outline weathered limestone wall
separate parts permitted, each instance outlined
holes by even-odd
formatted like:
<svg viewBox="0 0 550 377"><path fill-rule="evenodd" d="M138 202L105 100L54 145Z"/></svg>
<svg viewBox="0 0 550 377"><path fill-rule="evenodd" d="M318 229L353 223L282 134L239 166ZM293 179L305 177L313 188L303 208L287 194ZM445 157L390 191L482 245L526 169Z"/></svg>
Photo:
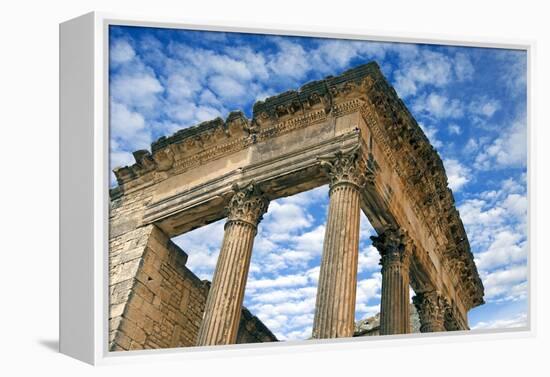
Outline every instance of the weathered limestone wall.
<svg viewBox="0 0 550 377"><path fill-rule="evenodd" d="M132 285L132 292L129 296L127 302L114 307L119 309L111 314L111 318L119 314L118 330L114 335L111 350L124 350L154 348L163 348L194 345L197 331L200 323L205 300L208 290L207 286L190 272L185 266L187 256L157 228L153 226L148 226L143 228L148 237L140 256L134 260L127 271L133 272L134 276L124 275L124 278L129 277ZM114 274L112 279L117 279L118 275Z"/></svg>
<svg viewBox="0 0 550 377"><path fill-rule="evenodd" d="M125 234L112 240L111 263L111 280L110 349L114 351L144 349L195 346L209 288L209 283L201 280L186 267L187 255L176 245L157 227L150 225ZM242 322L238 339L242 342L275 341L274 335L255 317L243 309ZM131 238L130 243L124 241Z"/></svg>

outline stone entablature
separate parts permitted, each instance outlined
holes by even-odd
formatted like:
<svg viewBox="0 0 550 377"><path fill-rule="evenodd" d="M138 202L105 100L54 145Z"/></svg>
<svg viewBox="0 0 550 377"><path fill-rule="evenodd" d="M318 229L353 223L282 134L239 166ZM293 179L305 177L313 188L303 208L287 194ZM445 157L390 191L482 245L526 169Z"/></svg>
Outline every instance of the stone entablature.
<svg viewBox="0 0 550 377"><path fill-rule="evenodd" d="M230 215L227 209L236 198L236 189L251 186L261 192L262 203L331 183L331 202L335 209L332 219L334 232L350 223L340 211L348 212L355 222L357 208L362 209L379 235L398 229L407 235L407 260L398 268L393 268L385 281L387 308L393 308L394 297L400 296L398 307L404 307L409 292L403 292L409 281L417 295L438 291L445 297L447 304L444 315L446 329L468 329L466 311L483 303L483 287L476 268L465 231L454 202L441 159L401 100L383 76L374 62L346 71L342 75L306 84L299 91L290 91L254 104L253 119L247 119L242 112L232 112L225 121L219 118L159 139L152 146L152 151L135 151L136 164L114 170L120 186L110 191L117 215L112 227L116 234L152 224L171 237ZM351 274L354 282L355 234L351 235L351 249L344 247L346 239L339 240L327 234L326 258L340 261L344 269L334 272L327 266L326 294L319 301L329 314L334 285L341 274ZM236 226L229 216L225 234L232 239L238 234L245 234L248 243L231 247L227 252L249 258L255 230ZM321 315L318 319L320 337L341 336L350 332L353 325L347 313L336 328ZM354 305L350 298L354 292L351 285L345 291L340 313L348 312ZM407 320L388 322L386 328L399 332L405 331ZM131 221L121 220L121 213L131 214ZM235 335L234 320L231 329L231 340ZM262 219L260 213L257 220L247 222L253 225ZM247 263L233 267L246 270ZM227 266L233 266L233 261L226 260ZM392 319L396 314L385 313ZM242 285L236 291L240 295Z"/></svg>

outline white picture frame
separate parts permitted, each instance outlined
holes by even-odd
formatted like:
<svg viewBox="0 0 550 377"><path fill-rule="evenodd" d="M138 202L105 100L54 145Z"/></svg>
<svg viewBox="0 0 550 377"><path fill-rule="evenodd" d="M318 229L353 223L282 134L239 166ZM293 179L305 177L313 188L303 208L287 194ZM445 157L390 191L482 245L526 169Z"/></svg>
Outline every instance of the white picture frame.
<svg viewBox="0 0 550 377"><path fill-rule="evenodd" d="M534 42L461 37L442 39L414 33L385 35L381 34L368 34L361 30L301 28L292 28L275 25L264 25L225 23L196 23L173 19L147 18L93 12L60 24L60 352L91 364L127 363L155 358L163 360L174 359L219 357L314 351L321 348L334 350L357 349L385 346L397 346L412 339L419 344L438 342L453 342L535 336L536 330L533 306L535 297L536 277L531 267L537 260L532 247L533 185L528 185L529 212L528 257L529 310L527 328L503 330L474 330L465 338L460 333L442 333L364 338L228 346L212 348L208 347L122 352L108 352L108 213L109 209L108 68L108 25L126 25L219 31L357 39L376 41L422 43L459 46L523 49L527 52L528 102L527 130L528 134L528 176L531 183L533 146L531 116L531 77Z"/></svg>

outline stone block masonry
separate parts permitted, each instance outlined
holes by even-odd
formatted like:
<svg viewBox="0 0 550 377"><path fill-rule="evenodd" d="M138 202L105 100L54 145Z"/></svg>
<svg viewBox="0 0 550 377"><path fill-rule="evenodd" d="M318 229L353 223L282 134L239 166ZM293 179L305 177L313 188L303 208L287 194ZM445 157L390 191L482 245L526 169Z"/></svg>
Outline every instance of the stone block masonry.
<svg viewBox="0 0 550 377"><path fill-rule="evenodd" d="M161 231L152 224L122 235L112 240L111 247L110 286L110 350L115 351L195 346L210 285L208 281L202 281L186 267L187 254L176 245ZM276 337L255 317L244 308L239 329L238 341L244 343L276 341Z"/></svg>

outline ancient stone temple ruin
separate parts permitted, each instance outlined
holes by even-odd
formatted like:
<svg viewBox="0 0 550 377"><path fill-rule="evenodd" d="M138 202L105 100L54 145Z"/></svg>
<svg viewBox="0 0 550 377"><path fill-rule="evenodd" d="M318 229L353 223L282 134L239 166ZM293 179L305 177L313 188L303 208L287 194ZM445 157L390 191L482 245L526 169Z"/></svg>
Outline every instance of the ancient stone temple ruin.
<svg viewBox="0 0 550 377"><path fill-rule="evenodd" d="M483 303L483 290L460 216L456 208L441 159L403 103L381 73L376 63L369 63L347 71L340 75L308 83L296 91L289 91L254 104L252 120L234 111L224 120L219 118L178 132L153 143L150 151L136 151L134 165L115 169L118 186L111 190L110 235L110 350L116 350L275 341L275 337L262 323L243 307L243 298L257 227L272 200L330 184L329 204L313 326L313 338L349 337L354 336L360 211L364 212L377 233L372 239L381 256L382 287L379 334L402 334L411 332L409 286L415 291L413 302L418 313L421 332L468 330L467 314L470 309ZM169 240L173 237L226 217L224 237L212 283L202 282L186 267L186 254Z"/></svg>

